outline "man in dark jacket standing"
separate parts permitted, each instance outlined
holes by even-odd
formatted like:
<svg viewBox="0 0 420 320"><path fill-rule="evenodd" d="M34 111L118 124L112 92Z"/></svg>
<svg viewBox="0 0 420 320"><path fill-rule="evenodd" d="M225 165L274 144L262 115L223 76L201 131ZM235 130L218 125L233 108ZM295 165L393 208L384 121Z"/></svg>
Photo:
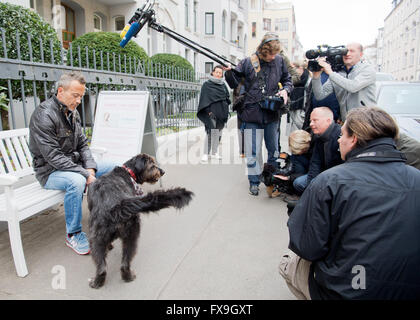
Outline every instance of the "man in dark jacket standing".
<svg viewBox="0 0 420 320"><path fill-rule="evenodd" d="M82 230L82 206L83 194L86 186L94 182L96 178L109 171L115 166L111 163L96 163L88 147L88 141L82 131L79 114L76 109L85 93L85 79L81 73L71 72L62 76L58 83L57 95L42 103L37 107L31 117L29 128L30 132L29 147L33 157L33 166L36 178L44 188L65 191L64 205L67 235L66 244L76 252L83 255L90 252L87 236Z"/></svg>
<svg viewBox="0 0 420 320"><path fill-rule="evenodd" d="M299 299L420 299L420 277L418 271L420 263L420 171L405 164L405 156L396 149L394 140L398 137L398 128L393 118L380 108L356 108L349 112L339 140L341 156L346 163L323 172L307 189L291 215L288 224L290 237L289 250L282 258L279 270L291 290Z"/></svg>
<svg viewBox="0 0 420 320"><path fill-rule="evenodd" d="M280 41L278 37L272 34L267 34L263 39L256 52L257 59L254 63L251 58L247 58L241 61L236 68L234 73L227 67L226 80L232 90L236 88L240 82L242 77L245 79L244 84L246 94L243 108L237 111L242 121L242 127L244 134L245 156L247 157L248 177L250 185L250 195L258 196L259 192L260 176L262 170L262 142L264 138L268 153L268 157L267 161L270 165L277 166L276 160L278 159L279 151L278 140L279 142L279 126L280 112L265 109L264 106L269 96L281 96L284 100L285 105L288 101L288 96L293 88L292 81L286 65L283 59L279 54L281 49Z"/></svg>

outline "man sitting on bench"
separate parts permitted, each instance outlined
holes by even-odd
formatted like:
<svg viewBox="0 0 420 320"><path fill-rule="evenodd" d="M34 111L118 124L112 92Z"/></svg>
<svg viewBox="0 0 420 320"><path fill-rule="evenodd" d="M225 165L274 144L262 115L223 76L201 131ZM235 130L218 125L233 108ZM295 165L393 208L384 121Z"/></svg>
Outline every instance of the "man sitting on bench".
<svg viewBox="0 0 420 320"><path fill-rule="evenodd" d="M81 255L89 254L90 250L87 236L82 230L82 206L83 194L86 186L94 182L96 178L108 172L114 168L115 164L107 162L95 162L89 149L87 139L83 133L79 114L76 108L84 97L86 80L81 73L71 72L62 75L58 83L57 94L40 104L32 114L29 127L30 133L29 148L33 157L33 166L37 180L46 189L61 190L65 191L64 205L66 225L66 244L76 252Z"/></svg>

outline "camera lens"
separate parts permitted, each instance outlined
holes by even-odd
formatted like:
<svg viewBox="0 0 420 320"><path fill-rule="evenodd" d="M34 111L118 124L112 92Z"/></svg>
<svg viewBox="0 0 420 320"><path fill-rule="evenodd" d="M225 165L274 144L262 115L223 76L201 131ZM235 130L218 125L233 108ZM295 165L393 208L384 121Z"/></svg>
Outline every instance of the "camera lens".
<svg viewBox="0 0 420 320"><path fill-rule="evenodd" d="M306 52L306 57L309 59L315 59L319 57L319 51L314 50L310 50Z"/></svg>

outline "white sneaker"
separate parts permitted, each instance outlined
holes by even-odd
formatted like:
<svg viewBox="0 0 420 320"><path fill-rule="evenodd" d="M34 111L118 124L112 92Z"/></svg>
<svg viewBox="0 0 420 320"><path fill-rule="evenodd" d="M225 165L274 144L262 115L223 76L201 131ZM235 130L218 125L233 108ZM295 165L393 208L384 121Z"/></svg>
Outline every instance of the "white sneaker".
<svg viewBox="0 0 420 320"><path fill-rule="evenodd" d="M208 163L209 159L209 155L205 155L207 154L203 155L200 162L203 163Z"/></svg>
<svg viewBox="0 0 420 320"><path fill-rule="evenodd" d="M211 155L212 160L213 159L220 160L222 160L222 157L217 153L213 155Z"/></svg>

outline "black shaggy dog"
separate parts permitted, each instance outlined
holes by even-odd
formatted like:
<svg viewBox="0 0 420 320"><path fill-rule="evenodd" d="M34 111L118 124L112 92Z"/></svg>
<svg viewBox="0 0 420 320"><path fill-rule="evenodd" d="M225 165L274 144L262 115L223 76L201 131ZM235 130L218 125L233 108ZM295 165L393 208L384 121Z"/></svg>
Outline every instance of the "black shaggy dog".
<svg viewBox="0 0 420 320"><path fill-rule="evenodd" d="M187 205L192 198L193 193L183 188L176 188L168 190L159 190L143 195L139 185L145 183L156 183L165 172L156 165L154 158L145 154L139 154L128 161L121 167L115 167L111 172L98 178L88 189L87 199L90 212L89 223L89 239L92 257L97 269L95 278L90 281L89 285L93 288L100 288L104 284L106 276L106 258L108 251L112 249L112 242L119 237L122 241L122 254L121 275L123 280L127 282L134 280L135 276L130 269L130 264L136 252L138 238L140 234L140 213L152 212L172 206L179 209Z"/></svg>

